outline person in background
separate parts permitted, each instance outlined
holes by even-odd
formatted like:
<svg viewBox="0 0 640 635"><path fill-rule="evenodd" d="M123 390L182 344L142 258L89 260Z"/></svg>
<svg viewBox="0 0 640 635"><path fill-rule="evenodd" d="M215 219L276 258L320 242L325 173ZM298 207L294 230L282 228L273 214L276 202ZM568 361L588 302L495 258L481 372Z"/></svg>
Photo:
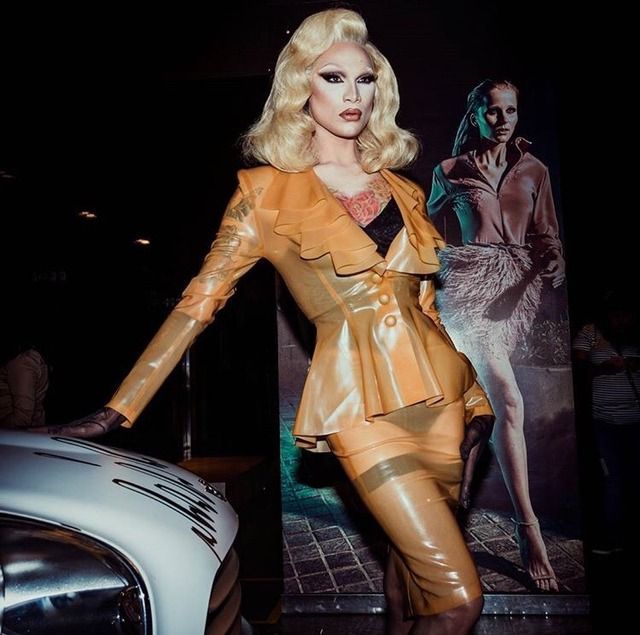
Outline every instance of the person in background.
<svg viewBox="0 0 640 635"><path fill-rule="evenodd" d="M44 404L49 385L49 370L47 362L35 343L21 333L22 329L15 325L5 326L0 334L0 428L32 428L45 425L45 408Z"/></svg>
<svg viewBox="0 0 640 635"><path fill-rule="evenodd" d="M596 469L603 495L596 505L595 515L601 525L594 538L594 553L607 554L630 549L637 541L637 536L630 531L640 500L637 485L637 462L640 451L640 337L637 308L627 293L617 290L606 293L594 321L584 325L573 338L573 350L578 386L577 394L590 404L591 430L598 462Z"/></svg>
<svg viewBox="0 0 640 635"><path fill-rule="evenodd" d="M191 343L227 302L241 276L263 257L277 268L297 304L317 328L317 342L292 433L301 448L335 453L364 502L386 532L391 546L383 585L388 603L388 633L462 635L470 631L483 606L479 577L453 512L459 498L468 505L470 479L477 457L493 426L492 410L468 360L456 350L441 325L435 306L434 274L439 266L436 250L444 244L425 212L425 197L419 186L391 171L411 164L420 149L417 139L394 122L399 108L397 81L388 60L371 44L363 18L351 10L331 9L306 18L278 57L272 88L262 114L243 139L246 156L261 165L238 173L238 188L229 203L216 238L201 270L106 407L72 424L42 431L92 437L121 425L130 427Z"/></svg>
<svg viewBox="0 0 640 635"><path fill-rule="evenodd" d="M438 306L444 324L458 347L468 355L477 370L480 382L487 392L496 414L496 421L491 441L514 508L515 535L523 564L534 586L543 591L558 591L558 586L530 497L523 401L510 358L518 342L527 336L540 305L545 282L555 288L564 283L565 268L548 171L545 165L529 152L530 142L514 136L518 118L518 90L510 81L486 79L474 88L467 97L467 108L458 129L451 156L434 168L428 211L433 218L450 212L457 216L461 231L462 246L449 247L441 252L441 290L438 295Z"/></svg>

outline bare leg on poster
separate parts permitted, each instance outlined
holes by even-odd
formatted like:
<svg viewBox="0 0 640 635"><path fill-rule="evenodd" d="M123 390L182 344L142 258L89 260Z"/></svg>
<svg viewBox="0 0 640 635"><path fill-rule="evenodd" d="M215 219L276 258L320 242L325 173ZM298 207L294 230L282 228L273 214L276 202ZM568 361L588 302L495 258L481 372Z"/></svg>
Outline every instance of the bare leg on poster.
<svg viewBox="0 0 640 635"><path fill-rule="evenodd" d="M559 591L556 577L549 560L539 524L532 506L529 489L527 451L524 433L524 414L523 399L508 357L495 357L487 356L475 365L486 388L496 416L496 420L492 438L492 444L501 469L502 474L514 508L515 538L518 545L523 566L535 587L541 591Z"/></svg>

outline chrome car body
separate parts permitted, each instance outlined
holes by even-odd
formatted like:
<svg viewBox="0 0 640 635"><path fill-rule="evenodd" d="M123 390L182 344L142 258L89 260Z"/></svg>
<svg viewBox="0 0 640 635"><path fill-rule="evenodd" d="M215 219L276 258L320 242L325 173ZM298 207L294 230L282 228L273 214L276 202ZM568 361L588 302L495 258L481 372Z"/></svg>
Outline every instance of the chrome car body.
<svg viewBox="0 0 640 635"><path fill-rule="evenodd" d="M240 632L238 564L232 545L238 529L237 516L221 492L192 473L164 461L82 440L0 429L0 632L4 635L57 635L196 635Z"/></svg>

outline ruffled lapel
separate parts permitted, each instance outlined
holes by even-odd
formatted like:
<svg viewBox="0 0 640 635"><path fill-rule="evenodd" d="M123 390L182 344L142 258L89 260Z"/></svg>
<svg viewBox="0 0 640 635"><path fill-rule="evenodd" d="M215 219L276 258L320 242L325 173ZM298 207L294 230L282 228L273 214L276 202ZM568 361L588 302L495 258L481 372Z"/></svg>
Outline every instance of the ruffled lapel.
<svg viewBox="0 0 640 635"><path fill-rule="evenodd" d="M313 171L299 173L291 173L279 172L264 196L262 203L265 208L277 210L277 216L274 227L275 233L288 237L300 246L300 256L307 260L317 259L326 254L330 254L335 271L340 275L348 275L369 269L385 261L377 252L376 245L354 222L340 203L335 199Z"/></svg>
<svg viewBox="0 0 640 635"><path fill-rule="evenodd" d="M439 265L434 249L444 246L444 242L435 229L418 210L425 203L420 191L408 181L386 170L380 172L390 186L403 216L405 227L393 241L385 260L377 251L377 246L349 215L312 170L299 173L278 172L265 193L262 202L262 207L277 211L274 229L275 234L286 236L299 245L301 258L311 261L329 253L337 275L348 275L374 268L381 273L387 268L402 272L424 274L436 271Z"/></svg>
<svg viewBox="0 0 640 635"><path fill-rule="evenodd" d="M436 272L439 268L439 260L435 250L445 247L445 242L425 214L425 200L422 191L410 181L386 169L380 172L390 186L403 218L404 227L394 239L386 255L387 268L399 272L421 274L428 274Z"/></svg>

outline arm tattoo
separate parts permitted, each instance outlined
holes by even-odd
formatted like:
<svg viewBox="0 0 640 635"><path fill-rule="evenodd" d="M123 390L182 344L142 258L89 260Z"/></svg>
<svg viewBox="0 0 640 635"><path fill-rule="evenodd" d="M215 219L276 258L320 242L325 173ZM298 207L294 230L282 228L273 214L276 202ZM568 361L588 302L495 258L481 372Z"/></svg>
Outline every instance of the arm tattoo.
<svg viewBox="0 0 640 635"><path fill-rule="evenodd" d="M255 202L258 195L262 192L263 188L259 187L252 190L245 196L242 197L239 202L231 206L227 210L226 215L238 221L243 221L248 214L255 208Z"/></svg>
<svg viewBox="0 0 640 635"><path fill-rule="evenodd" d="M220 228L209 255L215 257L216 261L214 265L208 272L209 277L221 281L225 279L229 276L230 272L229 266L238 250L241 244L238 228L234 225L229 223L223 223Z"/></svg>

